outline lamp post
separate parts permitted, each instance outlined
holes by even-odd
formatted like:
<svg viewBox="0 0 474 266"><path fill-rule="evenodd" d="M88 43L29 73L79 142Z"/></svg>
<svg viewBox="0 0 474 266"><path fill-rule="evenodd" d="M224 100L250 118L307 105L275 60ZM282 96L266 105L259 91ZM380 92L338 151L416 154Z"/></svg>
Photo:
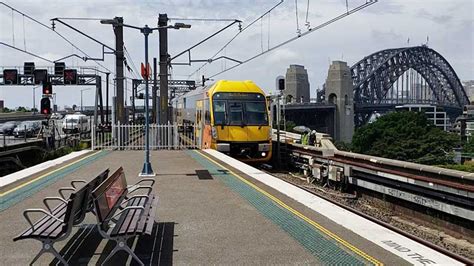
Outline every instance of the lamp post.
<svg viewBox="0 0 474 266"><path fill-rule="evenodd" d="M138 176L155 176L149 158L149 95L148 91L149 87L149 73L144 73L147 75L143 75L145 80L145 159L143 167L141 172ZM124 24L121 22L117 22L117 20L101 20L100 22L103 24L111 24L115 26L119 26L131 28L139 30L144 34L145 48L145 69L148 69L148 35L152 33L155 30L172 28L175 29L186 28L190 28L192 25L181 23L176 23L173 25L151 28L146 25L142 28L130 25Z"/></svg>
<svg viewBox="0 0 474 266"><path fill-rule="evenodd" d="M85 89L82 89L80 90L81 94L80 100L81 106L81 112L83 112L83 91L86 91L91 89L89 88Z"/></svg>

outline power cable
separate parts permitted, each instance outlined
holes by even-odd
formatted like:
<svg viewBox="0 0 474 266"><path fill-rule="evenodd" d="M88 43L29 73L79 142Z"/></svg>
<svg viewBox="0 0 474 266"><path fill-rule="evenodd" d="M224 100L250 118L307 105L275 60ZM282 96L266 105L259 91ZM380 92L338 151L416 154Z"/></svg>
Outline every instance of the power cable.
<svg viewBox="0 0 474 266"><path fill-rule="evenodd" d="M270 18L271 14L272 13L268 13L268 27L267 32L268 30L267 35L267 49L269 49L270 45L270 32L271 26L270 28L271 22L270 23L271 16Z"/></svg>
<svg viewBox="0 0 474 266"><path fill-rule="evenodd" d="M261 43L261 50L263 53L263 19L261 19L260 22L260 31L261 39L260 37Z"/></svg>
<svg viewBox="0 0 474 266"><path fill-rule="evenodd" d="M12 43L14 47L15 45L15 37L14 22L14 14L13 10L11 10L12 26Z"/></svg>
<svg viewBox="0 0 474 266"><path fill-rule="evenodd" d="M71 45L76 49L85 55L85 56L90 58L90 56L85 52L81 49L79 48L73 43L61 34L57 32L52 28L39 21L32 17L14 8L9 5L4 3L5 2L0 2L0 4L1 4L12 10L12 15L14 11L24 16L42 26L54 32L64 40ZM107 70L108 72L116 74L112 71L95 60L91 60L93 61L98 65L103 68Z"/></svg>
<svg viewBox="0 0 474 266"><path fill-rule="evenodd" d="M213 59L221 52L233 41L242 33L267 14L268 14L284 2L284 0L280 0L280 1L264 13L258 17L249 24L242 29L237 33L226 43L210 58ZM193 75L198 72L200 72L201 69L208 64L210 63L208 62L204 62L200 67L190 74L188 75L188 79L189 78Z"/></svg>
<svg viewBox="0 0 474 266"><path fill-rule="evenodd" d="M294 41L310 33L314 32L339 20L350 15L359 11L375 3L379 0L369 0L364 3L346 12L315 27L309 29L305 32L301 34L287 40L263 52L253 56L225 70L221 71L209 76L209 78L212 78L223 73L233 69L239 66L255 59L267 53L285 45Z"/></svg>
<svg viewBox="0 0 474 266"><path fill-rule="evenodd" d="M298 11L298 0L295 0L295 5L296 21L296 33L299 35L301 35L301 29L299 27Z"/></svg>
<svg viewBox="0 0 474 266"><path fill-rule="evenodd" d="M69 20L94 20L96 21L105 20L108 18L90 18L74 17L59 17L56 19Z"/></svg>
<svg viewBox="0 0 474 266"><path fill-rule="evenodd" d="M237 19L219 19L201 18L168 18L171 22L171 20L188 21L213 21L217 22L230 21L234 21Z"/></svg>
<svg viewBox="0 0 474 266"><path fill-rule="evenodd" d="M309 8L310 0L307 1L306 16L305 21L305 25L309 30L310 26L310 22L308 20L309 12Z"/></svg>
<svg viewBox="0 0 474 266"><path fill-rule="evenodd" d="M24 47L25 52L26 50L26 41L25 26L25 21L24 17L25 19L24 15L22 16L23 22L23 31Z"/></svg>
<svg viewBox="0 0 474 266"><path fill-rule="evenodd" d="M7 44L3 42L0 42L0 45L3 45L8 47L19 51L27 54L32 56L43 60L52 63L54 63L54 61L50 60L38 55L28 51L24 50L22 50L14 46Z"/></svg>
<svg viewBox="0 0 474 266"><path fill-rule="evenodd" d="M127 49L125 45L124 46L125 56L130 60L133 70L132 74L133 73L135 77L135 78L139 78L138 74L139 72L134 62Z"/></svg>

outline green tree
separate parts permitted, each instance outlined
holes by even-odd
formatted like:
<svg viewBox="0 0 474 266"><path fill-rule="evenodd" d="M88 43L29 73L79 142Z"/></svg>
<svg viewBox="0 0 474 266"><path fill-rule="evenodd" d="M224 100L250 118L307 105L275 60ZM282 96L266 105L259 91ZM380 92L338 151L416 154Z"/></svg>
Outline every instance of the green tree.
<svg viewBox="0 0 474 266"><path fill-rule="evenodd" d="M15 110L18 112L28 112L28 109L22 106L20 106Z"/></svg>
<svg viewBox="0 0 474 266"><path fill-rule="evenodd" d="M452 149L460 145L460 140L458 135L443 131L431 124L423 113L411 112L393 112L381 117L374 122L357 129L352 140L352 149L354 152L394 159L414 162L426 164L443 164L452 163Z"/></svg>

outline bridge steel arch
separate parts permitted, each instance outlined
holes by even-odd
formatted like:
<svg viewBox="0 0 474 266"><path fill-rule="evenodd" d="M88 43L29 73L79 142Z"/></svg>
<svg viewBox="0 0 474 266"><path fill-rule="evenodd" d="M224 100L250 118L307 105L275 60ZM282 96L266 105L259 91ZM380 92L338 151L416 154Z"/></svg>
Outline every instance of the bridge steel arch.
<svg viewBox="0 0 474 266"><path fill-rule="evenodd" d="M434 104L444 107L447 112L453 115L460 114L464 105L469 104L469 99L456 73L446 59L434 50L424 45L422 46L408 47L382 50L365 57L351 67L354 91L355 119L355 124L359 126L366 123L374 111L386 109L393 109L397 103L392 103L383 102L387 94L399 77L411 68L420 74L426 82L434 96L435 100Z"/></svg>

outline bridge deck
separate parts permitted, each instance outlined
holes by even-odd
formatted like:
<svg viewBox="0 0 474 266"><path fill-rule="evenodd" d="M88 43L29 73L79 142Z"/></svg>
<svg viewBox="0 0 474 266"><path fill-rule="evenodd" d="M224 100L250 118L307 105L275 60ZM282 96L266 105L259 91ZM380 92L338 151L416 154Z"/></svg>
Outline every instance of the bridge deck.
<svg viewBox="0 0 474 266"><path fill-rule="evenodd" d="M160 198L157 223L151 237L142 237L129 244L146 264L195 264L199 263L212 264L372 264L379 262L396 265L407 265L407 261L336 223L277 190L253 178L250 170L238 169L217 160L212 154L201 151L160 151L151 153L151 162L157 175L154 189ZM110 152L102 151L82 158L76 163L57 168L50 174L21 188L24 199L9 203L12 192L3 194L0 229L0 240L2 261L5 265L28 264L40 248L40 243L28 240L13 242L12 238L26 228L27 224L21 214L24 209L42 207L41 199L47 196L56 196L58 187L68 186L71 179L89 179L95 174L108 167L113 171L120 166L124 167L129 184L139 179L137 175L142 167L143 151L130 151ZM69 238L55 245L71 264L99 264L113 248L113 243L103 240L92 225L96 218L89 213L84 225L77 227ZM115 266L130 260L125 253L118 253L111 262ZM39 264L53 263L52 256L47 254L40 258ZM34 192L39 185L39 190Z"/></svg>

